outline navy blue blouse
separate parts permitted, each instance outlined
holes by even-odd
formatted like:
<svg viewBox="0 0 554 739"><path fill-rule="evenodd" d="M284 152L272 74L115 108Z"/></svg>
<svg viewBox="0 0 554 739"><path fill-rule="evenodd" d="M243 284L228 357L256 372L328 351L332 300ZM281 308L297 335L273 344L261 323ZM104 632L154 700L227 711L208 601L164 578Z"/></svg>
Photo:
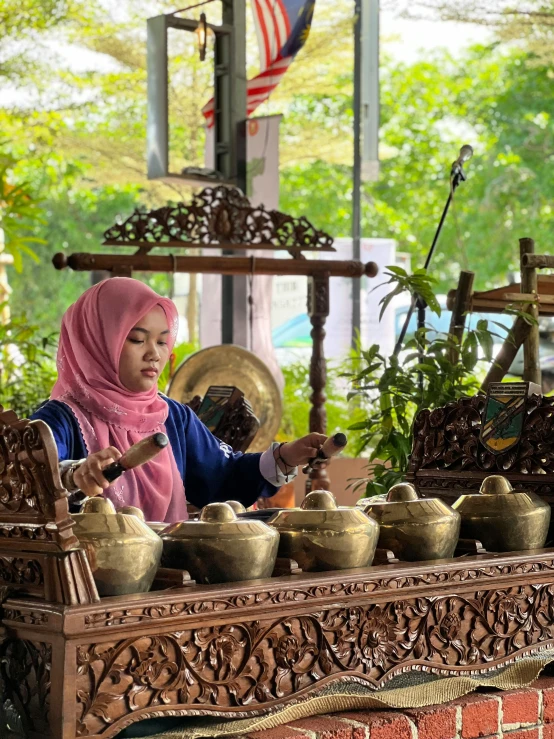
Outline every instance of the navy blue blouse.
<svg viewBox="0 0 554 739"><path fill-rule="evenodd" d="M214 501L237 500L250 507L259 497L272 497L279 489L269 483L260 472L260 454L233 453L231 447L216 438L189 408L165 396L161 396L169 407L166 430L178 468L183 478L187 500L198 508ZM59 461L70 459L77 460L87 457L88 453L77 420L69 407L60 401L49 400L33 414L32 419L41 419L51 428L58 448Z"/></svg>

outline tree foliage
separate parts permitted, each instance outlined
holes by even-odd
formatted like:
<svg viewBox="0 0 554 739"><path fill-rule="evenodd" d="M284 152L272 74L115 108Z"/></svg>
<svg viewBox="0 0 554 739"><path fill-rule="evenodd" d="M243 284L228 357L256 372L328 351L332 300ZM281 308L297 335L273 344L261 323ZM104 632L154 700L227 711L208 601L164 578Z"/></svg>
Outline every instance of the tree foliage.
<svg viewBox="0 0 554 739"><path fill-rule="evenodd" d="M455 59L445 51L435 51L411 65L389 58L386 43L382 57L381 180L363 185L362 235L395 238L400 250L411 254L414 267L422 266L448 193L449 168L462 143L472 143L476 154L467 167L468 179L458 190L431 268L441 291L454 286L461 267L475 270L477 289L500 284L517 268L519 236L533 236L538 245L548 245L552 228L554 183L551 173L553 156L552 69L523 48L494 45L473 47ZM90 1L83 9L76 0L43 0L42 12L24 13L29 0L6 5L24 9L18 21L14 13L6 38L12 39L21 32L22 45L9 65L17 72L18 96L0 104L0 125L16 161L11 184L29 183L34 198L41 200L48 224L31 229L30 235L48 242L36 250L42 260L40 270L28 262L35 297L42 295L52 304L63 305L85 285L87 275L50 273L48 281L39 277L50 268L49 257L61 248L92 251L117 214L127 214L139 201L152 206L190 197L191 187L148 182L145 175L146 121L146 17L176 9L170 2ZM268 103L258 113L281 113L281 210L305 216L336 237L351 234L352 186L352 7L327 0L318 0L311 36ZM172 167L176 172L184 165L203 165L204 135L201 107L211 94L210 64L198 61L193 34L171 33L170 38L170 102ZM69 63L62 49L86 50L90 56L78 64ZM249 73L256 72L255 42L249 35ZM24 298L24 283L13 277L16 300ZM217 21L219 2L207 6L209 20ZM30 37L39 53L27 46Z"/></svg>
<svg viewBox="0 0 554 739"><path fill-rule="evenodd" d="M476 154L466 167L468 181L459 186L430 270L439 279L439 290L451 289L457 281L460 269L475 270L477 290L505 283L509 273L518 270L518 238L529 235L542 245L550 243L553 215L554 179L551 175L554 152L554 125L550 110L552 103L552 70L534 63L524 52L476 46L456 60L445 51L434 52L424 60L408 65L385 61L382 74L381 180L363 185L362 234L368 237L388 237L396 239L400 250L412 254L414 266L422 266L449 192L449 169L462 143L472 143ZM297 215L304 214L334 235L349 235L351 228L351 167L317 160L295 164L282 170L282 207ZM329 125L312 113L311 125ZM341 95L327 106L341 108Z"/></svg>
<svg viewBox="0 0 554 739"><path fill-rule="evenodd" d="M493 337L499 333L484 319L477 321L475 328L466 328L460 340L453 335L424 328L418 329L413 337L406 340L399 355L384 356L377 345L359 351L354 370L348 373L352 386L348 398L358 398L365 417L349 426L351 430L361 433L359 451L369 448L368 478L358 481L356 488L365 485L366 497L385 493L395 484L403 480L407 472L412 447L414 419L420 410L439 408L462 397L474 395L480 389L480 354L488 363L492 361ZM424 292L428 303L434 312L440 313L436 296L429 299L433 281L421 274L407 275L402 269L392 275L390 282L397 285L389 295L398 294L397 287L412 294ZM387 304L387 295L380 302Z"/></svg>
<svg viewBox="0 0 554 739"><path fill-rule="evenodd" d="M445 0L390 0L389 6L398 10L406 17L438 19L450 21L476 24L490 28L501 42L516 42L523 45L527 52L533 54L544 63L552 63L552 37L554 30L554 3L550 0L520 0L517 4L510 0L466 0L456 3Z"/></svg>

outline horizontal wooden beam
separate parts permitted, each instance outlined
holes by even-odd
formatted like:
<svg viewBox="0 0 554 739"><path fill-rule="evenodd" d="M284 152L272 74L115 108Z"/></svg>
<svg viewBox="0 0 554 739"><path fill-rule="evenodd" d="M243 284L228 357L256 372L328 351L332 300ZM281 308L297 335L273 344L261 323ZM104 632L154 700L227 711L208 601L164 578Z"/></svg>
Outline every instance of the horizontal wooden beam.
<svg viewBox="0 0 554 739"><path fill-rule="evenodd" d="M514 304L514 300L499 299L495 300L491 300L479 297L475 294L471 297L470 308L470 312L478 312L501 313ZM554 305L545 300L538 300L539 314L549 316L554 315Z"/></svg>
<svg viewBox="0 0 554 739"><path fill-rule="evenodd" d="M524 268L554 268L554 256L550 255L524 254L521 258L521 266Z"/></svg>
<svg viewBox="0 0 554 739"><path fill-rule="evenodd" d="M61 270L68 267L76 271L106 270L112 272L124 272L139 271L150 272L220 274L234 275L249 274L272 275L293 275L314 276L324 274L331 276L356 278L361 276L376 277L379 267L373 262L364 263L352 260L329 260L283 259L250 257L190 256L166 256L145 254L123 255L76 253L69 255L58 253L53 257L52 261L56 269Z"/></svg>
<svg viewBox="0 0 554 739"><path fill-rule="evenodd" d="M205 243L176 240L162 242L142 241L125 241L114 239L106 239L102 245L129 248L136 248L140 249L140 253L147 253L156 248L214 249L243 251L250 250L286 251L292 254L302 255L303 253L336 252L336 250L333 246L324 245L317 247L296 247L278 246L269 242L252 243L248 244L240 243L214 242Z"/></svg>
<svg viewBox="0 0 554 739"><path fill-rule="evenodd" d="M506 293L505 296L506 300L510 300L513 302L522 302L527 303L534 302L546 304L554 305L554 296L550 295L537 295L529 293Z"/></svg>

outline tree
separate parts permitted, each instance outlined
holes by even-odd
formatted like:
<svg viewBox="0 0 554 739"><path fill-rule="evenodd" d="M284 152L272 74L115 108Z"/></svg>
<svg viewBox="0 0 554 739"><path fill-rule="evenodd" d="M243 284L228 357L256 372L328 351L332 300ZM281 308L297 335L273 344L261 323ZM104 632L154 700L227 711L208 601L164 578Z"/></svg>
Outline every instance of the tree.
<svg viewBox="0 0 554 739"><path fill-rule="evenodd" d="M441 291L454 286L461 268L476 270L476 288L483 289L507 280L507 273L518 269L518 237L531 236L544 245L549 244L553 214L554 181L551 175L551 159L554 154L554 127L549 111L552 104L552 71L537 64L525 53L477 46L456 60L442 51L409 66L385 61L382 78L382 121L381 136L382 170L380 182L363 185L363 235L396 238L400 249L412 254L415 266L420 266L429 247L447 195L449 167L461 143L473 143L476 155L467 167L468 181L459 188L432 265L432 274L438 277ZM282 206L297 215L303 213L338 237L351 233L351 168L318 160L285 168L282 173ZM348 104L340 92L325 103L332 122ZM312 104L311 126L327 128L331 125L325 114L317 115L317 104Z"/></svg>
<svg viewBox="0 0 554 739"><path fill-rule="evenodd" d="M525 50L537 56L544 63L552 63L552 35L554 31L554 3L550 0L523 0L516 4L509 0L464 0L464 2L454 3L447 0L418 0L407 2L403 0L391 0L389 5L407 17L439 19L449 21L477 24L488 27L494 32L498 40L505 42L523 42Z"/></svg>
<svg viewBox="0 0 554 739"><path fill-rule="evenodd" d="M519 236L529 235L546 245L551 226L554 185L550 173L553 131L550 113L552 72L521 48L475 47L456 59L445 52L436 52L409 66L388 58L385 45L382 61L381 179L363 188L363 235L396 238L400 250L411 253L415 267L422 264L447 196L449 167L462 142L472 143L477 153L467 167L468 181L459 188L431 269L442 291L455 285L460 268L475 269L478 289L506 281L506 273L517 268ZM47 239L74 247L79 231L93 234L87 244L98 244L99 234L113 219L95 222L95 212L120 213L132 190L136 200L152 205L191 197L189 187L148 182L145 178L146 96L145 47L145 17L170 9L168 2L136 3L124 0L117 4L90 5L82 19L73 17L44 32L102 54L106 64L89 71L70 70L60 62L48 77L34 69L22 77L29 90L37 91L34 109L11 105L0 109L0 124L18 159L18 177L36 182L37 192L47 193L59 225L62 214L76 219L71 240L61 235L66 226L49 227ZM311 36L268 103L258 113L284 113L281 135L281 209L306 216L336 237L351 234L352 85L352 7L327 0L318 0ZM210 94L210 65L198 60L192 35L180 33L170 38L172 149L176 167L203 162L204 133L200 107ZM89 191L99 200L93 208L63 208L63 202L86 204ZM251 74L256 67L253 41L249 47ZM103 212L99 201L112 199ZM218 2L208 12L217 12Z"/></svg>
<svg viewBox="0 0 554 739"><path fill-rule="evenodd" d="M44 34L57 26L68 24L76 16L82 13L86 9L75 0L8 0L4 0L0 6L0 38L2 38L2 47L0 51L0 76L15 81L19 81L28 76L39 62L37 45L43 53L46 47L40 45L39 39L44 38Z"/></svg>
<svg viewBox="0 0 554 739"><path fill-rule="evenodd" d="M58 329L64 311L71 304L90 286L90 274L86 272L55 271L50 261L56 252L85 250L98 251L107 225L113 223L118 215L124 215L133 210L137 203L137 194L133 188L122 189L106 187L90 190L67 190L57 194L53 193L43 202L44 222L35 230L45 244L36 249L40 256L40 263L27 262L21 274L12 273L10 280L14 292L12 302L14 310L26 313L30 320L41 331L45 333Z"/></svg>

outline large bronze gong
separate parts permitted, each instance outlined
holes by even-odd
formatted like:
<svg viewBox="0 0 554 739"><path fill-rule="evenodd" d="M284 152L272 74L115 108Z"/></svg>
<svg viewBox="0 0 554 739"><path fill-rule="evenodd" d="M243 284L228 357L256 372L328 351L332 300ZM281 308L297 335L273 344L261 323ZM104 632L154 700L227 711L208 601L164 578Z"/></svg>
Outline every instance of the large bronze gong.
<svg viewBox="0 0 554 739"><path fill-rule="evenodd" d="M260 428L248 451L255 452L265 451L274 439L280 425L282 414L282 404L279 389L268 367L253 353L239 346L231 345L221 345L204 349L188 357L176 371L168 391L169 397L183 403L187 403L196 395L204 396L209 387L213 385L226 386L235 386L244 393L260 423Z"/></svg>

